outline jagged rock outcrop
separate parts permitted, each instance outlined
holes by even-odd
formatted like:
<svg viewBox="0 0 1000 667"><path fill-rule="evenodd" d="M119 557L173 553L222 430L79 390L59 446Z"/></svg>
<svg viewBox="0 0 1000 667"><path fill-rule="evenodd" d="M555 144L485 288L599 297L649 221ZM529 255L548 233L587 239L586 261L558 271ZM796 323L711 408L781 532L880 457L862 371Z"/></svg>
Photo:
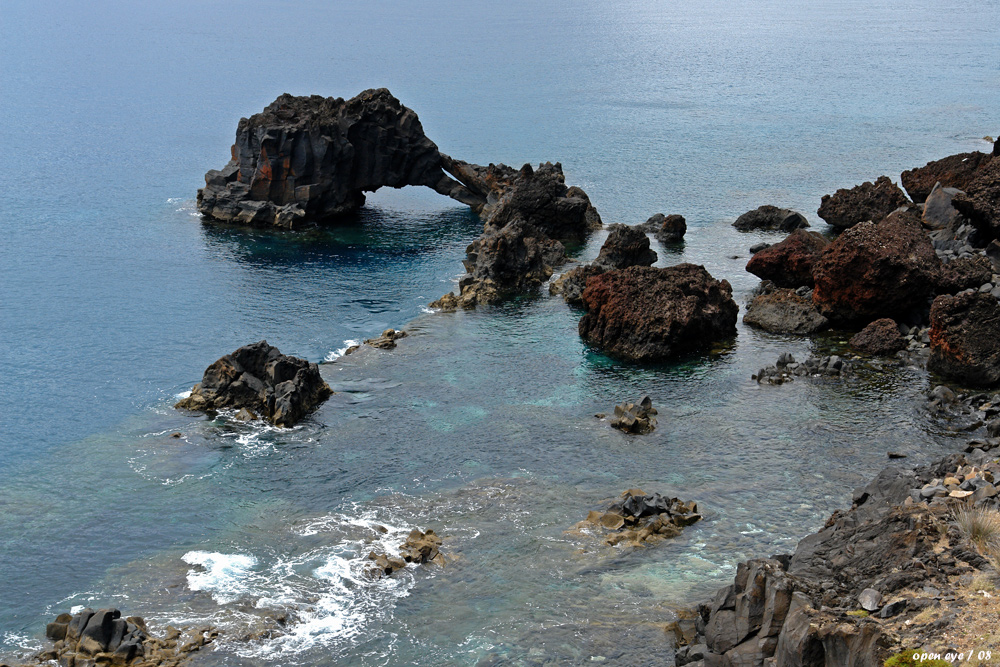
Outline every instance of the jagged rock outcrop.
<svg viewBox="0 0 1000 667"><path fill-rule="evenodd" d="M642 434L651 432L655 429L657 422L656 416L658 412L653 406L649 396L645 396L637 403L626 402L615 406L613 416L610 422L612 427L627 433Z"/></svg>
<svg viewBox="0 0 1000 667"><path fill-rule="evenodd" d="M796 229L808 227L808 222L802 214L789 209L779 208L772 205L764 205L756 209L745 213L738 217L733 225L737 230L742 231L762 230L791 232Z"/></svg>
<svg viewBox="0 0 1000 667"><path fill-rule="evenodd" d="M972 386L993 386L1000 382L1000 304L995 297L987 293L967 292L955 296L943 295L936 298L931 306L930 355L927 364L928 369L950 379Z"/></svg>
<svg viewBox="0 0 1000 667"><path fill-rule="evenodd" d="M598 256L592 264L577 266L571 269L550 284L550 294L562 294L567 303L576 304L581 303L583 291L589 278L609 270L626 268L632 266L650 266L656 261L657 255L650 247L649 239L639 226L634 227L618 224L608 226L610 233L601 248Z"/></svg>
<svg viewBox="0 0 1000 667"><path fill-rule="evenodd" d="M851 337L850 342L851 347L860 352L873 355L890 355L906 347L906 343L899 330L897 323L890 318L881 318L870 323L858 333Z"/></svg>
<svg viewBox="0 0 1000 667"><path fill-rule="evenodd" d="M827 247L813 265L814 290L813 300L819 311L835 324L863 324L882 317L905 318L908 314L926 309L927 300L940 280L941 264L929 239L922 229L919 217L914 211L895 212L878 223L863 222L847 230Z"/></svg>
<svg viewBox="0 0 1000 667"><path fill-rule="evenodd" d="M697 523L702 517L695 502L666 497L658 493L647 494L639 489L628 489L604 511L591 511L583 522L575 527L610 531L604 541L611 546L621 544L636 547L680 535L683 528Z"/></svg>
<svg viewBox="0 0 1000 667"><path fill-rule="evenodd" d="M221 170L210 170L206 175L206 186L198 192L198 208L204 215L220 221L294 228L309 220L324 221L358 209L365 201L364 193L386 186L398 188L412 184L430 187L475 207L483 203L444 173L438 147L424 135L418 116L384 89L366 90L352 99L281 95L260 113L240 120L230 162Z"/></svg>
<svg viewBox="0 0 1000 667"><path fill-rule="evenodd" d="M937 288L939 293L952 294L968 289L978 289L983 285L991 282L994 271L993 263L984 255L976 254L968 257L959 257L947 263L943 264L940 278Z"/></svg>
<svg viewBox="0 0 1000 667"><path fill-rule="evenodd" d="M99 665L142 667L174 666L215 639L221 632L210 627L178 629L168 625L165 637L159 638L152 635L142 618L133 616L123 618L119 609L94 609L86 608L74 614L60 614L46 629L46 637L54 642L53 647L42 651L35 657L41 663L53 663L81 667Z"/></svg>
<svg viewBox="0 0 1000 667"><path fill-rule="evenodd" d="M769 282L761 286L760 291L748 304L743 320L744 324L773 333L800 334L811 334L827 329L831 323L815 307L810 297L789 288L778 288Z"/></svg>
<svg viewBox="0 0 1000 667"><path fill-rule="evenodd" d="M957 154L927 163L924 167L916 168L902 172L900 181L912 200L917 203L925 202L937 183L944 187L964 190L968 185L991 160L992 156L977 151L973 152Z"/></svg>
<svg viewBox="0 0 1000 667"><path fill-rule="evenodd" d="M397 345L396 341L407 336L407 332L390 328L383 331L381 335L377 338L364 340L363 344L379 349L389 350L394 349Z"/></svg>
<svg viewBox="0 0 1000 667"><path fill-rule="evenodd" d="M369 577L375 579L390 575L394 572L405 568L408 563L418 564L434 563L443 567L446 563L446 558L438 551L444 540L431 529L424 532L414 528L409 534L405 542L401 545L399 555L393 556L373 551L369 553L368 559L374 563L365 571Z"/></svg>
<svg viewBox="0 0 1000 667"><path fill-rule="evenodd" d="M206 369L202 382L194 386L190 396L177 403L175 408L199 411L211 411L226 408L247 408L278 426L292 426L334 393L320 375L317 364L283 354L264 340L240 348L216 361Z"/></svg>
<svg viewBox="0 0 1000 667"><path fill-rule="evenodd" d="M589 279L581 300L587 312L580 320L579 333L585 341L612 356L642 362L662 361L731 337L735 332L738 307L731 297L732 289L727 280L717 281L701 265L681 264L668 268L635 267L607 272Z"/></svg>
<svg viewBox="0 0 1000 667"><path fill-rule="evenodd" d="M643 231L649 233L653 233L656 239L662 243L667 244L677 243L683 240L687 228L685 218L677 214L665 215L662 213L657 213L652 216L644 223L637 226Z"/></svg>
<svg viewBox="0 0 1000 667"><path fill-rule="evenodd" d="M850 189L838 189L834 195L824 195L821 200L821 205L817 212L819 216L835 228L845 229L864 221L879 221L897 209L910 203L904 192L886 176L881 176L873 183L867 182Z"/></svg>
<svg viewBox="0 0 1000 667"><path fill-rule="evenodd" d="M977 173L964 189L963 193L956 194L952 200L952 204L963 216L969 220L979 233L981 243L1000 238L1000 160L993 159Z"/></svg>
<svg viewBox="0 0 1000 667"><path fill-rule="evenodd" d="M793 288L813 285L812 269L815 261L831 242L819 233L797 229L781 242L762 249L753 255L746 266L746 270L764 280L770 280L778 286Z"/></svg>

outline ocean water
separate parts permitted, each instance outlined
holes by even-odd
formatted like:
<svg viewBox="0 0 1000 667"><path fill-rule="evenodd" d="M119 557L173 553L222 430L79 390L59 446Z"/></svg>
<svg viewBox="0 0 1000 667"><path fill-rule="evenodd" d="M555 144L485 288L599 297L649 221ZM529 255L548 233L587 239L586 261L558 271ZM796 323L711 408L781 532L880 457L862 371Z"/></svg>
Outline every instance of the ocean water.
<svg viewBox="0 0 1000 667"><path fill-rule="evenodd" d="M465 248L482 226L471 212L427 190L379 191L356 218L296 234L205 225L193 209L204 171L225 164L237 123L283 92L345 96L383 85L419 114L426 132L449 155L478 163L562 161L569 183L584 187L607 222L639 223L655 212L685 214L690 229L683 247L657 249L661 266L689 260L730 281L740 304L757 281L743 270L751 244L780 236L736 233L729 224L742 212L766 203L797 208L822 230L815 212L821 195L953 153L989 149L982 136L1000 133L1000 3L987 1L957 3L770 2L443 2L177 2L123 7L120 3L5 2L0 10L0 214L0 361L0 655L40 647L45 622L76 605L115 605L162 628L169 623L213 623L226 634L193 662L212 665L663 664L672 653L663 629L677 608L706 596L745 558L789 551L899 449L918 461L956 448L956 435L923 416L915 399L933 380L918 368L865 370L851 380L758 387L749 376L779 354L841 349L842 335L811 340L762 334L740 325L737 338L707 354L648 369L617 363L585 347L575 333L579 312L544 294L469 313L427 313L424 305L452 288ZM287 352L317 361L337 395L291 431L179 414L170 407L215 358L262 337ZM706 518L677 539L646 549L611 548L573 526L628 487L697 500ZM412 568L377 583L363 577L365 556L373 548L395 548L414 526L443 534L447 566ZM646 393L660 411L659 429L647 437L629 438L592 416ZM389 326L410 331L395 351L336 352ZM593 258L604 236L598 232L577 254Z"/></svg>

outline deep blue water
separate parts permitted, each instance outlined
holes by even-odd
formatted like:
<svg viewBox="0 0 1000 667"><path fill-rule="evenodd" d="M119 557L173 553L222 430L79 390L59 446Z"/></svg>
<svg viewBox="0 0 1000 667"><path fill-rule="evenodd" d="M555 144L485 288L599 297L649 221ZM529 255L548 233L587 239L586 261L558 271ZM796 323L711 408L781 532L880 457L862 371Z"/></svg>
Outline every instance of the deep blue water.
<svg viewBox="0 0 1000 667"><path fill-rule="evenodd" d="M250 644L232 641L198 660L220 664L475 664L481 660L576 663L604 655L613 664L642 664L642 649L668 650L661 628L671 610L719 586L740 559L789 549L882 464L886 449L903 449L919 460L953 445L915 410L911 399L929 380L916 368L866 375L850 382L758 388L749 375L785 349L805 354L815 343L740 329L735 343L717 353L650 370L622 366L584 348L575 333L577 312L545 296L473 313L425 314L421 307L450 289L466 245L480 230L476 216L429 190L377 192L361 214L339 226L296 234L205 226L194 213L193 199L205 171L225 164L237 121L285 92L345 96L383 85L419 114L426 132L447 154L476 163L562 161L569 183L584 186L606 222L638 223L656 212L685 214L690 229L683 249L658 249L661 265L693 260L732 282L739 302L757 282L743 271L748 246L763 237L732 232L734 217L765 202L797 208L813 221L821 195L959 151L988 149L981 137L1000 133L1000 3L938 3L642 2L616 3L322 2L180 2L143 5L5 2L0 10L0 215L0 368L0 651L35 644L47 618L75 604L116 604L159 623L210 619L236 635L268 614L290 612L295 622L286 638ZM313 361L392 325L413 332L393 353L369 351L322 367L338 394L299 429L288 432L180 416L169 407L216 357L259 338ZM565 531L608 498L634 485L699 500L707 520L669 544L629 554ZM367 585L355 575L376 521L390 528L389 543L413 525L438 529L458 561L441 571L408 571L394 583ZM591 416L646 392L662 410L659 429L650 437L627 439ZM581 255L596 255L602 235L596 234Z"/></svg>

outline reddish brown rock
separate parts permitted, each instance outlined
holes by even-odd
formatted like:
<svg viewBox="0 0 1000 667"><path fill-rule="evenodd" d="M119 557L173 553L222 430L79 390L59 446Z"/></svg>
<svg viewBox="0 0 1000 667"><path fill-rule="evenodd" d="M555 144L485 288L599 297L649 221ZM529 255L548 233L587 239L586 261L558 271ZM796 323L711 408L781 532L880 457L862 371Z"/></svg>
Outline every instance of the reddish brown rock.
<svg viewBox="0 0 1000 667"><path fill-rule="evenodd" d="M931 307L930 349L931 354L928 360L928 369L948 378L970 386L993 386L1000 382L1000 304L991 294L975 293L965 293L955 296L942 295L936 298Z"/></svg>
<svg viewBox="0 0 1000 667"><path fill-rule="evenodd" d="M850 345L856 350L863 353L874 355L890 355L905 348L906 344L895 321L889 318L882 318L872 322L850 339Z"/></svg>
<svg viewBox="0 0 1000 667"><path fill-rule="evenodd" d="M943 265L938 289L939 293L953 294L971 288L977 289L984 284L991 282L993 273L993 266L990 260L984 255L975 254L969 257L959 257Z"/></svg>
<svg viewBox="0 0 1000 667"><path fill-rule="evenodd" d="M963 191L977 175L979 170L987 165L993 156L978 152L961 153L930 162L924 166L902 172L900 181L914 202L920 203L925 201L937 182L944 187L952 187Z"/></svg>
<svg viewBox="0 0 1000 667"><path fill-rule="evenodd" d="M584 340L612 356L631 360L648 362L661 361L730 337L734 334L738 308L731 295L732 291L728 280L717 281L701 266L689 264L664 268L636 267L607 272L589 279L582 300L587 312L579 322L579 333Z"/></svg>
<svg viewBox="0 0 1000 667"><path fill-rule="evenodd" d="M746 267L747 271L765 280L770 280L780 287L790 287L811 286L813 282L812 271L814 261L831 242L819 233L798 229L792 232L785 240L759 251L752 256Z"/></svg>
<svg viewBox="0 0 1000 667"><path fill-rule="evenodd" d="M813 275L815 282L813 300L820 312L834 323L850 324L869 321L882 317L901 317L926 308L927 300L940 280L941 264L930 241L922 229L919 216L911 211L895 213L878 223L864 222L846 231L827 248L814 264Z"/></svg>
<svg viewBox="0 0 1000 667"><path fill-rule="evenodd" d="M991 160L987 165L978 171L976 176L967 186L964 193L956 194L952 200L952 205L973 224L982 237L981 241L986 242L1000 237L1000 160Z"/></svg>
<svg viewBox="0 0 1000 667"><path fill-rule="evenodd" d="M910 203L903 191L886 176L881 176L873 183L867 182L850 189L838 189L834 195L822 196L821 205L817 212L819 216L832 226L841 229L845 229L861 222L881 220L897 209Z"/></svg>

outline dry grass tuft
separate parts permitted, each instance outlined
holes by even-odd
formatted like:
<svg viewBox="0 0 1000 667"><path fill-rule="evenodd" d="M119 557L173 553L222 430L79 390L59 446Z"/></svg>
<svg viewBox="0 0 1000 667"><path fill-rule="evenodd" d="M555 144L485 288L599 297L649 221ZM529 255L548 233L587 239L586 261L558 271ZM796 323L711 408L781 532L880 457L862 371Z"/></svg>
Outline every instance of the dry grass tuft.
<svg viewBox="0 0 1000 667"><path fill-rule="evenodd" d="M963 536L973 544L984 556L993 561L1000 555L1000 511L994 509L979 507L963 507L954 511L954 520Z"/></svg>

